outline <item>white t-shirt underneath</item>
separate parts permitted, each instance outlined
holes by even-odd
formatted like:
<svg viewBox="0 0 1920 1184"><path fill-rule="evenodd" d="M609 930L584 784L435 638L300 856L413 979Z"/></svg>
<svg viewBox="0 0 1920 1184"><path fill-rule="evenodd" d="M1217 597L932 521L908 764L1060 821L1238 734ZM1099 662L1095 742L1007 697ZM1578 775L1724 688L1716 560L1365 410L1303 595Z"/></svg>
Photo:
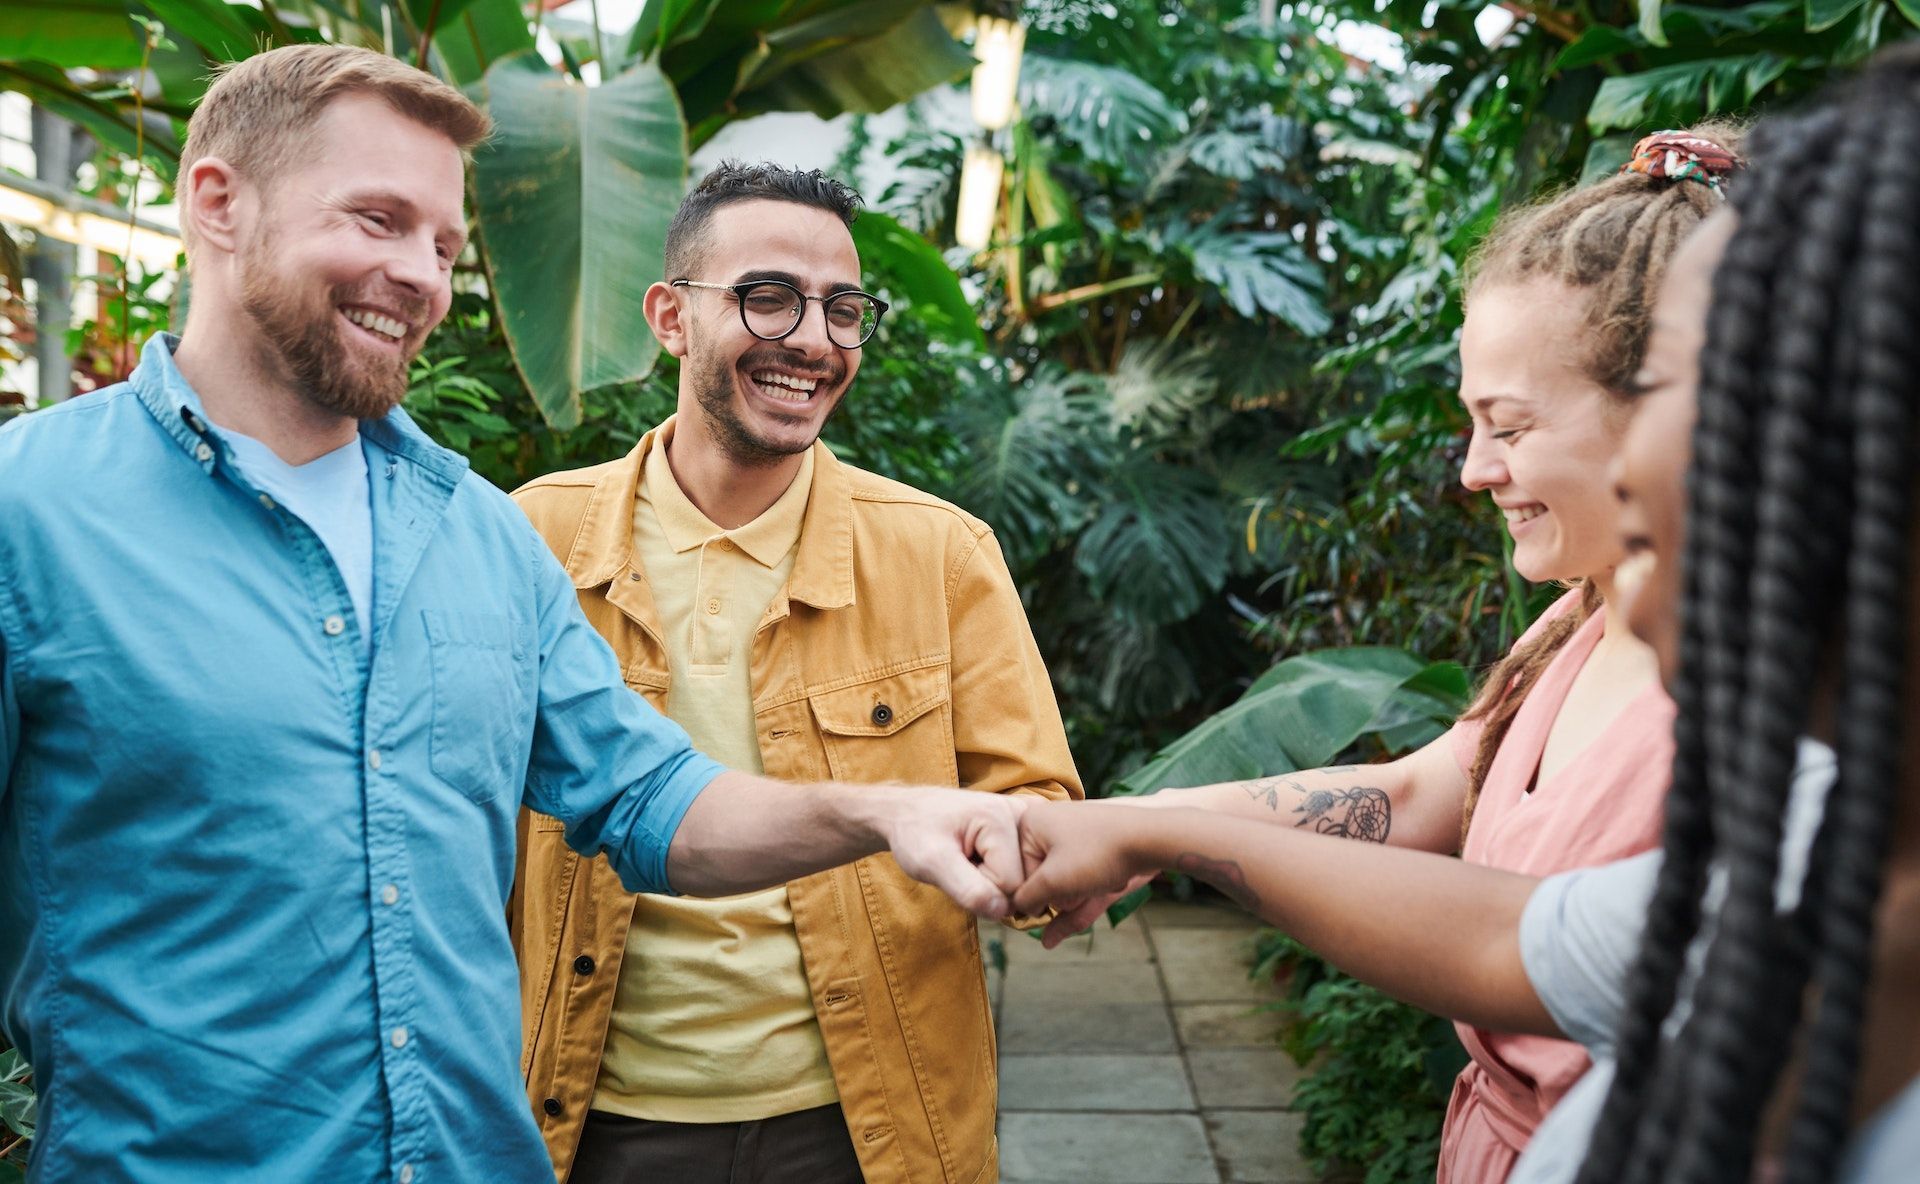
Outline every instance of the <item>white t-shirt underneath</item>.
<svg viewBox="0 0 1920 1184"><path fill-rule="evenodd" d="M370 617L372 602L372 528L368 465L359 436L339 448L300 466L289 465L261 441L222 427L221 434L230 447L235 462L249 481L302 521L319 537L340 573L353 606L364 652L371 647Z"/></svg>

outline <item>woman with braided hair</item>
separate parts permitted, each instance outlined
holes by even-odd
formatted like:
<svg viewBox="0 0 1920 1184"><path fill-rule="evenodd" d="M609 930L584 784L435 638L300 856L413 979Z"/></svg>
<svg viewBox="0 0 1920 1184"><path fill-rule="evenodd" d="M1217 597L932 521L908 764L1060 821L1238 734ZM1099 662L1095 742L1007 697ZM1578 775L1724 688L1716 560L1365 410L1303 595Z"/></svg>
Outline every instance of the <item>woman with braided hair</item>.
<svg viewBox="0 0 1920 1184"><path fill-rule="evenodd" d="M1501 220L1468 267L1460 394L1474 426L1460 479L1500 507L1513 541L1513 567L1528 580L1574 586L1491 672L1479 702L1447 736L1400 760L1359 770L1332 768L1133 798L1136 807L1199 807L1342 837L1465 856L1469 862L1539 876L1616 860L1656 845L1671 749L1672 703L1660 685L1652 652L1609 615L1614 566L1622 559L1608 470L1629 419L1655 292L1679 243L1723 202L1722 189L1737 166L1731 128L1709 127L1646 137L1618 176L1511 213ZM1503 1179L1539 1121L1588 1068L1588 1056L1576 1043L1461 1024L1459 1031L1472 1060L1456 1083L1442 1135L1439 1184L1482 1184ZM1048 930L1049 945L1092 921L1111 897L1072 903Z"/></svg>
<svg viewBox="0 0 1920 1184"><path fill-rule="evenodd" d="M1680 612L1677 749L1661 869L1617 1040L1620 1061L1582 1182L1746 1181L1758 1158L1782 1184L1916 1177L1920 1156L1920 728L1912 727L1920 638L1909 570L1920 527L1914 488L1920 469L1920 48L1890 51L1835 103L1763 126L1756 174L1734 201L1737 225L1724 234L1698 371L1699 411ZM1790 795L1795 738L1808 730L1831 742L1838 772L1807 859ZM1652 617L1682 583L1656 561L1644 598ZM1844 1165L1843 1150L1865 1116L1876 1115Z"/></svg>
<svg viewBox="0 0 1920 1184"><path fill-rule="evenodd" d="M1151 867L1178 866L1216 884L1357 976L1434 1011L1500 1030L1576 1036L1594 1052L1596 1067L1539 1128L1511 1178L1517 1184L1677 1181L1881 1184L1914 1180L1920 1155L1920 728L1911 730L1920 658L1920 607L1907 576L1919 540L1920 407L1920 47L1892 51L1836 104L1762 125L1753 177L1678 255L1659 301L1638 413L1619 464L1628 560L1617 573L1627 621L1653 645L1680 708L1664 849L1539 881L1412 852L1358 851L1338 860L1284 828L1229 827L1200 810L1141 814L1104 804L1029 809L1023 823L1029 875L1015 907L1084 896ZM1698 389L1690 510L1682 478ZM1372 903L1384 891L1402 905L1388 912Z"/></svg>

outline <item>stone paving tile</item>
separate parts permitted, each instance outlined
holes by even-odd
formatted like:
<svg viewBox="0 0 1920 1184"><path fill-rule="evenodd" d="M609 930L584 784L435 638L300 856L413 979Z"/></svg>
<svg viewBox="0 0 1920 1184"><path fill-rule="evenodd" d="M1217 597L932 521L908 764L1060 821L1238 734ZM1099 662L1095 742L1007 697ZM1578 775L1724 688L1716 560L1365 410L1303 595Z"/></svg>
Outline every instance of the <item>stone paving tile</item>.
<svg viewBox="0 0 1920 1184"><path fill-rule="evenodd" d="M1302 1071L1285 1052L1276 1047L1271 1049L1189 1049L1186 1058L1200 1106L1207 1110L1223 1108L1286 1108Z"/></svg>
<svg viewBox="0 0 1920 1184"><path fill-rule="evenodd" d="M1200 903L1165 900L1154 900L1147 903L1138 911L1138 917L1145 920L1156 930L1171 928L1199 928L1254 929L1261 924L1257 918L1234 906L1212 902Z"/></svg>
<svg viewBox="0 0 1920 1184"><path fill-rule="evenodd" d="M1272 1111L1219 1111L1203 1115L1217 1158L1222 1178L1228 1184L1317 1184L1319 1179L1299 1151L1300 1130L1303 1120L1301 1115Z"/></svg>
<svg viewBox="0 0 1920 1184"><path fill-rule="evenodd" d="M1221 1176L1214 1165L1200 1117L1194 1114L1013 1112L1001 1116L999 1136L1003 1184L1220 1184Z"/></svg>
<svg viewBox="0 0 1920 1184"><path fill-rule="evenodd" d="M1000 1104L1002 1111L1193 1111L1196 1107L1183 1062L1177 1054L1149 1055L1052 1054L1037 1055L1009 1054L1000 1059Z"/></svg>
<svg viewBox="0 0 1920 1184"><path fill-rule="evenodd" d="M1254 1002L1180 1004L1173 1009L1176 1027L1182 1044L1189 1049L1213 1047L1273 1047L1282 1021L1278 1013Z"/></svg>
<svg viewBox="0 0 1920 1184"><path fill-rule="evenodd" d="M1025 964L1009 968L1005 997L1009 1003L1018 1006L1031 1001L1051 1005L1069 1005L1077 1003L1165 1003L1156 968L1150 964L1087 963L1069 959L1057 963Z"/></svg>
<svg viewBox="0 0 1920 1184"><path fill-rule="evenodd" d="M1077 1004L1063 997L1046 1003L1005 1003L1000 1017L998 1041L1001 1053L1089 1053L1102 1052L1169 1053L1177 1050L1171 1018L1163 1003L1101 1003ZM1009 991L1020 989L1018 979L1009 984Z"/></svg>
<svg viewBox="0 0 1920 1184"><path fill-rule="evenodd" d="M1177 929L1154 929L1153 938L1170 1001L1176 1004L1257 1002L1281 999L1283 990L1271 980L1254 980L1247 975L1251 965L1253 932L1208 927Z"/></svg>

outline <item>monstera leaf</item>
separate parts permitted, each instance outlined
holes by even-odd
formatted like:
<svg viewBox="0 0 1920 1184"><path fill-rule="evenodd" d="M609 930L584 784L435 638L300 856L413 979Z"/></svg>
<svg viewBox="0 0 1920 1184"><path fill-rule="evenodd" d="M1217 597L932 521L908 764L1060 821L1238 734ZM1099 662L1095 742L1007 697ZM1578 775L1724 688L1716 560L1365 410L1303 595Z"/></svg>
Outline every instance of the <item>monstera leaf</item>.
<svg viewBox="0 0 1920 1184"><path fill-rule="evenodd" d="M580 424L582 391L647 376L659 352L641 311L647 286L662 276L664 234L684 191L687 155L679 108L671 87L656 65L643 62L598 87L587 87L553 71L531 53L498 61L487 73L479 94L496 122L495 137L474 159L475 201L493 290L515 363L550 425L564 431Z"/></svg>

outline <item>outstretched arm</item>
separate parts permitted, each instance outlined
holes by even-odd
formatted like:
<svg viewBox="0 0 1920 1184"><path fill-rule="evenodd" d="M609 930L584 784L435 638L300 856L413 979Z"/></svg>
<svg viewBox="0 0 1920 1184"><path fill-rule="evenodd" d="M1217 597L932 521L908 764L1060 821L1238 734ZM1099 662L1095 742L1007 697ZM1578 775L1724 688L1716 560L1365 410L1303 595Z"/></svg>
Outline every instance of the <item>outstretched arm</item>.
<svg viewBox="0 0 1920 1184"><path fill-rule="evenodd" d="M1324 842L1288 827L1255 826L1215 812L1171 809L1151 811L1106 802L1064 806L1042 803L1029 808L1021 823L1028 877L1015 896L1015 907L1025 910L1117 891L1142 872L1171 867L1208 882L1263 919L1287 931L1347 973L1426 1010L1482 1027L1508 1032L1561 1035L1524 972L1519 945L1520 917L1538 881L1428 853Z"/></svg>
<svg viewBox="0 0 1920 1184"><path fill-rule="evenodd" d="M1339 766L1182 789L1166 789L1150 795L1110 799L1134 808L1163 809L1197 808L1227 816L1276 824L1320 836L1448 853L1457 849L1468 780L1452 750L1453 735L1447 734L1399 760L1377 765ZM1102 894L1057 903L1058 913L1045 932L1050 946L1092 925L1123 893Z"/></svg>
<svg viewBox="0 0 1920 1184"><path fill-rule="evenodd" d="M1457 849L1468 780L1453 753L1449 734L1396 761L1375 765L1329 767L1184 789L1169 789L1141 797L1117 800L1153 808L1198 808L1247 819L1274 822L1317 834L1447 853Z"/></svg>
<svg viewBox="0 0 1920 1184"><path fill-rule="evenodd" d="M890 848L905 873L941 889L963 907L979 915L999 918L1008 915L1008 895L1023 879L1017 825L1025 801L963 790L884 785L794 784L735 771L719 774L692 800L673 835L667 858L667 876L675 891L698 896L728 895L773 886Z"/></svg>

